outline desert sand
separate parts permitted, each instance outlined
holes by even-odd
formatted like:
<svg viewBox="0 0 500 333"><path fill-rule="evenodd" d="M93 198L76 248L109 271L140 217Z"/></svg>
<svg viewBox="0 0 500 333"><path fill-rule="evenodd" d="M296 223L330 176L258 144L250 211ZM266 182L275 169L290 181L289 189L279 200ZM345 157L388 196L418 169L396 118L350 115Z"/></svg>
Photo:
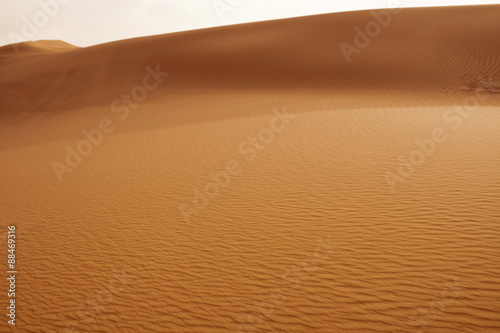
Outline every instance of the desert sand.
<svg viewBox="0 0 500 333"><path fill-rule="evenodd" d="M7 257L6 236L8 225L16 225L18 269L16 327L11 327L2 311L1 331L36 332L360 332L500 332L500 19L500 5L460 7L414 8L374 14L370 11L329 14L192 31L126 40L81 48L59 41L28 42L0 47L0 252ZM2 309L7 306L7 281L0 278ZM370 36L354 38L368 26Z"/></svg>

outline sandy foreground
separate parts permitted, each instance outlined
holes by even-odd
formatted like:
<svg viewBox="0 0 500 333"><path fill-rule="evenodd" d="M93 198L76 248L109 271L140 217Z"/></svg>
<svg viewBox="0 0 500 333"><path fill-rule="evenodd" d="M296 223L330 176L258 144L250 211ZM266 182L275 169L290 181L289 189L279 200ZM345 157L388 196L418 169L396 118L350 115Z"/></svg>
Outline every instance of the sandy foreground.
<svg viewBox="0 0 500 333"><path fill-rule="evenodd" d="M81 48L58 41L27 42L0 48L0 227L2 332L396 332L500 332L500 5L352 12L265 22L140 38ZM16 225L16 326L7 323L7 226Z"/></svg>

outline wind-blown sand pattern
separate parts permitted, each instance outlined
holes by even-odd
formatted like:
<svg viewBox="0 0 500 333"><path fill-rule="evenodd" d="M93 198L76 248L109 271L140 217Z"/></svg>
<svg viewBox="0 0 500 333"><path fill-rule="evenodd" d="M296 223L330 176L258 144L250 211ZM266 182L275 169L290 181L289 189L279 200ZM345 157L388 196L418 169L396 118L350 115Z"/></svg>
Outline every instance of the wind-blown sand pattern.
<svg viewBox="0 0 500 333"><path fill-rule="evenodd" d="M373 18L369 11L342 13L240 25L140 38L81 48L56 41L29 42L0 49L0 221L2 236L13 223L17 226L18 282L17 332L429 332L500 332L500 19L500 6L404 9L348 64L339 46L343 42L353 44L355 26L363 27ZM52 163L65 164L67 144L74 150L85 137L81 131L96 129L106 117L111 120L101 142L59 181ZM213 173L224 171L231 160L238 164L230 181L208 204L193 208L194 188L202 191ZM442 139L424 161L401 177L399 157L407 160L417 148L415 140L430 140L437 128ZM155 86L135 108L113 112L113 101L143 85L145 76L158 69L163 75L146 82ZM288 123L274 121L280 128L261 149L241 154L245 141L269 127L277 113L289 112ZM391 173L402 178L391 188L386 177ZM4 314L0 331L11 331ZM2 296L9 287L3 277L0 286ZM0 246L6 256L5 235ZM478 99L477 108L466 104ZM180 207L191 208L187 216Z"/></svg>

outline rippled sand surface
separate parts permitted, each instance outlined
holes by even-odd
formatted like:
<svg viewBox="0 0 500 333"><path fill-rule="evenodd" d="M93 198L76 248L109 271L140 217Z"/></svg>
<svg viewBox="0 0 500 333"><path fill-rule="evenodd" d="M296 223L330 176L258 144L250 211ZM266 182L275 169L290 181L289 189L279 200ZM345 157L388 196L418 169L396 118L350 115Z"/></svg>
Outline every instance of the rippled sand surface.
<svg viewBox="0 0 500 333"><path fill-rule="evenodd" d="M500 5L456 8L406 9L348 65L338 47L341 41L352 42L354 27L370 21L370 12L342 13L128 40L81 49L55 41L20 44L21 57L12 55L8 47L0 48L0 196L2 249L8 224L18 226L18 332L233 332L500 332L500 50L498 43ZM105 118L114 126L79 164L58 178L53 162L64 164L69 149L85 149L83 130L97 129ZM113 101L142 84L145 76L158 65L166 75L138 106L114 113ZM1 331L11 331L4 318ZM9 289L3 278L0 291Z"/></svg>

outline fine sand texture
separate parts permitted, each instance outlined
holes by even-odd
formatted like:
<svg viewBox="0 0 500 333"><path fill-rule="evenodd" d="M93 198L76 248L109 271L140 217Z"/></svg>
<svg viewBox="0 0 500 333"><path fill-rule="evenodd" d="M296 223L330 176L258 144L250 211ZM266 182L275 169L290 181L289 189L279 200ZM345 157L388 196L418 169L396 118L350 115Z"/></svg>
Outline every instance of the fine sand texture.
<svg viewBox="0 0 500 333"><path fill-rule="evenodd" d="M0 248L3 276L0 280L1 332L153 332L194 333L242 332L403 333L500 332L500 5L482 6L417 8L378 12L365 11L329 14L192 31L125 40L80 49L61 41L35 41L0 47ZM7 323L7 228L16 225L16 328Z"/></svg>

